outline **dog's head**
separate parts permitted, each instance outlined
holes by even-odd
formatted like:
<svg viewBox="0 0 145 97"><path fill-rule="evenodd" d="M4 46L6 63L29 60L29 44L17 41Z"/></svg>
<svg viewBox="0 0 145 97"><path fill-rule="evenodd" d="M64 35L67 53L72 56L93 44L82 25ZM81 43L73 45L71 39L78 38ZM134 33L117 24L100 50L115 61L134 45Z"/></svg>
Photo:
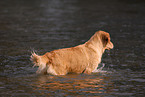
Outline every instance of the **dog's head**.
<svg viewBox="0 0 145 97"><path fill-rule="evenodd" d="M109 33L108 33L104 31L97 31L90 39L88 42L85 43L88 45L94 45L95 47L95 45L100 48L103 48L103 52L104 52L106 48L108 50L113 49L114 45L113 44L110 40L110 36Z"/></svg>
<svg viewBox="0 0 145 97"><path fill-rule="evenodd" d="M108 50L113 49L114 45L113 44L110 40L110 36L109 33L102 31L99 31L95 33L98 33L102 42L104 50L107 49Z"/></svg>

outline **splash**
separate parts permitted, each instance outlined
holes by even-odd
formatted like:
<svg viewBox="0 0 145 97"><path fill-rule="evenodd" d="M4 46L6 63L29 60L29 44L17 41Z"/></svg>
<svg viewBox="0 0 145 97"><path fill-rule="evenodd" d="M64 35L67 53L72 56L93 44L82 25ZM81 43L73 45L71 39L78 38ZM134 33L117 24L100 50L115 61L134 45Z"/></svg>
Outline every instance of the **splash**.
<svg viewBox="0 0 145 97"><path fill-rule="evenodd" d="M100 72L107 72L102 70L103 69L105 65L106 64L102 63L100 64L99 64L98 68L96 68L93 72L93 73Z"/></svg>

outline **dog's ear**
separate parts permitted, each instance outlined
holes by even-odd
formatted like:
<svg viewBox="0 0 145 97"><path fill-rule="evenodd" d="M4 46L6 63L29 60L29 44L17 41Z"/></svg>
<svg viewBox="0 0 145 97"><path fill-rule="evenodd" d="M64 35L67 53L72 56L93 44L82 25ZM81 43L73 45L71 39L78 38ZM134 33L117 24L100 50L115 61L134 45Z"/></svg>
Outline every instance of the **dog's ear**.
<svg viewBox="0 0 145 97"><path fill-rule="evenodd" d="M106 33L102 35L102 40L104 48L110 40L110 37L108 33Z"/></svg>

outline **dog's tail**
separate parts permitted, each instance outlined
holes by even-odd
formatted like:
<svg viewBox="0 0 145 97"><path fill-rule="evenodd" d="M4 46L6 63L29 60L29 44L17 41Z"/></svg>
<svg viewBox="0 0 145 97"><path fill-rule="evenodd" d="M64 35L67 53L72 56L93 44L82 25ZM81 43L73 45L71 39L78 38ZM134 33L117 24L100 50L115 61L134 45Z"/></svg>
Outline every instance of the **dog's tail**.
<svg viewBox="0 0 145 97"><path fill-rule="evenodd" d="M34 52L33 52L30 59L34 64L34 66L32 67L38 66L39 66L39 67L36 73L45 73L46 71L46 66L47 62L45 60L44 56L40 56L38 55Z"/></svg>
<svg viewBox="0 0 145 97"><path fill-rule="evenodd" d="M40 60L40 56L38 55L34 52L33 52L30 59L34 64L33 67L38 66L39 66Z"/></svg>

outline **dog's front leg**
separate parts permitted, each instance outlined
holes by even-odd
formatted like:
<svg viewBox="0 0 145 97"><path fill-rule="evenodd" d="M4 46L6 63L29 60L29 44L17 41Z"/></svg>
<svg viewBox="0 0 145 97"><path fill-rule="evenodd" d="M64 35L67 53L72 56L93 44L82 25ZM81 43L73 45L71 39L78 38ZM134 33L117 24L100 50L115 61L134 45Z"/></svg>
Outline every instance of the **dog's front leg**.
<svg viewBox="0 0 145 97"><path fill-rule="evenodd" d="M92 70L93 69L87 68L86 68L83 73L87 74L91 74Z"/></svg>

